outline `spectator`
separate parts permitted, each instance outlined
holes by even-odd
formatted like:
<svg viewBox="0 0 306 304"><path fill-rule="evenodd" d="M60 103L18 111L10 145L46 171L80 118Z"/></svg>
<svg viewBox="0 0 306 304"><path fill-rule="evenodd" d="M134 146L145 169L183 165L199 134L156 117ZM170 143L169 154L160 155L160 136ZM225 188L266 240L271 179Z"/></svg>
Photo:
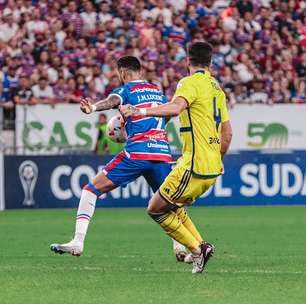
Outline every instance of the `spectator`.
<svg viewBox="0 0 306 304"><path fill-rule="evenodd" d="M100 5L100 11L98 15L98 17L99 21L103 24L108 21L112 20L113 16L109 13L110 11L109 5L107 1L102 1Z"/></svg>
<svg viewBox="0 0 306 304"><path fill-rule="evenodd" d="M120 86L120 80L117 75L113 75L109 80L109 82L105 89L105 94L106 96L110 94L114 89Z"/></svg>
<svg viewBox="0 0 306 304"><path fill-rule="evenodd" d="M97 13L94 11L92 3L90 1L86 1L84 6L85 10L85 11L80 14L82 21L83 25L83 29L87 34L93 33L96 27L97 17Z"/></svg>
<svg viewBox="0 0 306 304"><path fill-rule="evenodd" d="M166 36L168 37L170 42L178 42L183 45L186 45L187 41L188 43L189 38L188 34L185 28L185 24L183 20L180 16L176 15L178 16L174 16L173 21L173 25L168 27L167 28L164 34L164 36Z"/></svg>
<svg viewBox="0 0 306 304"><path fill-rule="evenodd" d="M215 2L211 0L208 0L204 1L199 1L198 4L197 11L198 15L202 17L205 16L217 16L218 13L216 9L213 8L213 2Z"/></svg>
<svg viewBox="0 0 306 304"><path fill-rule="evenodd" d="M50 104L54 103L54 92L52 87L48 84L48 78L43 76L39 78L38 84L34 85L32 88L33 94L35 98L37 98L40 103L46 103Z"/></svg>
<svg viewBox="0 0 306 304"><path fill-rule="evenodd" d="M0 12L0 77L2 105L13 106L12 95L19 84L19 75L27 76L34 95L41 91L51 97L36 98L36 102L77 102L81 96L91 95L104 97L115 86L120 84L116 75L116 59L125 54L137 56L142 60L146 77L157 85L170 97L174 91L178 80L187 74L185 59L187 42L204 39L213 44L216 52L213 62L212 72L228 92L232 104L251 98L256 100L259 92L267 93L269 102L297 102L305 96L306 64L306 29L305 25L306 7L302 1L242 0L237 1L223 0L214 1L210 0L189 1L183 0L119 1L29 1L9 1ZM48 78L45 88L40 89L40 78ZM261 82L260 87L252 81L258 77Z"/></svg>
<svg viewBox="0 0 306 304"><path fill-rule="evenodd" d="M0 89L1 96L1 100L4 104L5 105L9 107L13 106L12 102L14 89L15 90L18 86L19 82L19 79L16 73L17 66L10 65L7 72L2 75L1 84L2 82Z"/></svg>
<svg viewBox="0 0 306 304"><path fill-rule="evenodd" d="M71 25L71 27L72 31L76 33L79 36L81 32L83 23L79 13L77 11L77 6L75 1L69 1L68 6L65 13L63 14L62 19L65 25Z"/></svg>
<svg viewBox="0 0 306 304"><path fill-rule="evenodd" d="M257 32L261 30L261 28L260 24L253 19L253 16L251 12L245 12L244 17L244 27L247 33L248 32Z"/></svg>
<svg viewBox="0 0 306 304"><path fill-rule="evenodd" d="M167 26L171 26L172 24L172 13L170 9L166 7L165 2L164 0L157 0L156 3L157 4L150 12L150 14L154 21L155 20L156 20L159 15L162 15L164 19L164 24Z"/></svg>
<svg viewBox="0 0 306 304"><path fill-rule="evenodd" d="M294 98L294 102L301 103L306 103L306 81L302 80L304 81L300 81L300 84L299 82L297 93L295 97Z"/></svg>
<svg viewBox="0 0 306 304"><path fill-rule="evenodd" d="M234 67L234 69L237 73L240 81L245 84L249 82L254 78L253 74L251 70L251 64L249 60L249 56L247 54L243 53L244 54L240 54L240 58L239 58L237 63Z"/></svg>
<svg viewBox="0 0 306 304"><path fill-rule="evenodd" d="M16 105L24 105L26 104L33 105L37 103L37 101L30 86L30 82L28 78L24 75L20 77L19 82L19 86L14 90L13 95L13 100Z"/></svg>
<svg viewBox="0 0 306 304"><path fill-rule="evenodd" d="M252 1L248 0L241 0L237 1L237 7L239 11L241 17L244 17L247 12L252 13L253 11L253 6Z"/></svg>
<svg viewBox="0 0 306 304"><path fill-rule="evenodd" d="M3 18L4 24L3 22L0 26L0 40L4 40L2 41L7 42L10 40L14 37L16 37L19 29L19 26L15 23L12 12L10 8L5 8L3 11Z"/></svg>
<svg viewBox="0 0 306 304"><path fill-rule="evenodd" d="M265 104L269 103L269 97L267 93L266 93L264 89L262 80L261 80L257 78L253 82L253 88L251 91L249 99L250 103L260 103Z"/></svg>
<svg viewBox="0 0 306 304"><path fill-rule="evenodd" d="M35 41L35 35L41 34L44 35L48 28L48 25L46 21L41 20L41 17L40 12L38 9L34 9L31 14L30 16L30 20L25 24L25 28L27 31L28 36L31 42ZM39 37L43 37L43 38L45 37L41 36Z"/></svg>
<svg viewBox="0 0 306 304"><path fill-rule="evenodd" d="M299 64L297 65L296 70L298 77L302 80L306 80L306 53L305 53L301 55L301 59Z"/></svg>
<svg viewBox="0 0 306 304"><path fill-rule="evenodd" d="M65 98L66 102L75 103L79 103L82 96L83 98L84 96L84 95L82 91L77 87L76 82L74 78L69 78L67 82L67 90L65 96Z"/></svg>

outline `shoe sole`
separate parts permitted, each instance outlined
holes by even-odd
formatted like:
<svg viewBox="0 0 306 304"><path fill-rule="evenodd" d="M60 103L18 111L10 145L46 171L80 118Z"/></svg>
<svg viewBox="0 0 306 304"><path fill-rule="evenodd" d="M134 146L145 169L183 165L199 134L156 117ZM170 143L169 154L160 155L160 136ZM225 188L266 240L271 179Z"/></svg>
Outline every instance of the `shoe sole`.
<svg viewBox="0 0 306 304"><path fill-rule="evenodd" d="M50 249L51 251L57 254L63 255L61 254L69 253L73 256L77 256L77 257L81 256L81 253L67 252L60 249L56 246L52 246L51 244Z"/></svg>

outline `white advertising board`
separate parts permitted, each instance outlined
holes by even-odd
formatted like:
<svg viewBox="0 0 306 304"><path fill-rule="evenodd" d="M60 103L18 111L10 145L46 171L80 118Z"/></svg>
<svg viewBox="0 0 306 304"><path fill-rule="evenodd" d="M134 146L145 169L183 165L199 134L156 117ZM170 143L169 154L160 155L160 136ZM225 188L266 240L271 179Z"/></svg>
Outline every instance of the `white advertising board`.
<svg viewBox="0 0 306 304"><path fill-rule="evenodd" d="M60 153L63 149L76 148L87 150L93 150L96 143L98 132L98 119L99 113L94 113L87 115L80 111L79 105L71 105L57 105L54 107L47 105L40 105L27 107L17 106L16 115L16 145L18 154L55 154ZM179 140L178 127L176 120L172 120L167 127L169 135L169 139L173 151L180 150L181 145ZM103 112L110 118L118 113L117 109Z"/></svg>
<svg viewBox="0 0 306 304"><path fill-rule="evenodd" d="M74 147L83 148L88 150L93 149L98 132L98 113L87 115L81 112L78 105L57 105L53 107L46 105L38 105L28 107L18 106L16 112L16 144L18 153L40 153L51 154L58 153L63 149Z"/></svg>
<svg viewBox="0 0 306 304"><path fill-rule="evenodd" d="M93 150L96 141L98 130L98 113L87 115L81 112L78 105L57 105L53 107L46 105L38 105L26 108L18 106L16 117L16 143L19 153L33 154L31 153L50 154L59 153L61 149L74 148ZM229 111L233 128L233 138L231 146L231 150L263 150L267 149L288 150L292 149L299 150L306 150L306 105L276 105L272 106L262 105L238 105ZM178 119L170 121L167 128L172 150L177 152L180 148L179 133L179 128ZM110 117L114 115L116 110L104 112Z"/></svg>
<svg viewBox="0 0 306 304"><path fill-rule="evenodd" d="M233 127L233 138L231 146L231 149L238 150L244 150L273 149L282 150L287 149L302 150L306 150L306 105L276 105L272 106L264 105L240 105L231 110L230 113L231 120Z"/></svg>

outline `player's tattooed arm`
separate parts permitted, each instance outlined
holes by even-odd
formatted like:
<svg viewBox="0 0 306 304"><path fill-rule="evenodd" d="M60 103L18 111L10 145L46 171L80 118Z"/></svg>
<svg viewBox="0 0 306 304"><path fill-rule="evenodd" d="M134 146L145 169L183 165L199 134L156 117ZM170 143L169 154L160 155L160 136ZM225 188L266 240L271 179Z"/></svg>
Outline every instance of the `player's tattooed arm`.
<svg viewBox="0 0 306 304"><path fill-rule="evenodd" d="M135 116L139 116L160 117L171 117L179 115L180 113L188 107L188 104L186 100L182 97L175 97L172 101L166 104L157 107L151 108L139 108L129 105L124 106L120 107L120 110L122 114L126 117Z"/></svg>
<svg viewBox="0 0 306 304"><path fill-rule="evenodd" d="M110 95L105 99L94 102L91 99L87 98L83 98L80 103L80 108L84 113L89 114L96 111L102 111L112 109L117 107L120 105L121 101L119 97L115 95Z"/></svg>

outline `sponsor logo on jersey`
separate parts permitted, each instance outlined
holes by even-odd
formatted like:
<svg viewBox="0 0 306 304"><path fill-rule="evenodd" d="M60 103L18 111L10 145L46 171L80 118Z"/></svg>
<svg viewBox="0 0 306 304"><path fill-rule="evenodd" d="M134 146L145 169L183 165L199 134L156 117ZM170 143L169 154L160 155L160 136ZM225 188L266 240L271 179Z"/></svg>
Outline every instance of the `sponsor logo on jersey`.
<svg viewBox="0 0 306 304"><path fill-rule="evenodd" d="M148 143L147 146L149 148L153 148L164 149L168 150L169 148L167 144L152 143Z"/></svg>
<svg viewBox="0 0 306 304"><path fill-rule="evenodd" d="M136 93L151 92L160 93L160 91L157 87L153 85L148 83L143 83L145 84L138 84L129 89L131 93Z"/></svg>
<svg viewBox="0 0 306 304"><path fill-rule="evenodd" d="M156 141L161 140L167 142L168 142L168 139L167 134L165 131L161 130L150 130L150 131L142 133L136 134L131 140L132 142L139 141L143 141L154 140Z"/></svg>

